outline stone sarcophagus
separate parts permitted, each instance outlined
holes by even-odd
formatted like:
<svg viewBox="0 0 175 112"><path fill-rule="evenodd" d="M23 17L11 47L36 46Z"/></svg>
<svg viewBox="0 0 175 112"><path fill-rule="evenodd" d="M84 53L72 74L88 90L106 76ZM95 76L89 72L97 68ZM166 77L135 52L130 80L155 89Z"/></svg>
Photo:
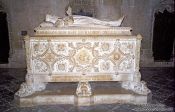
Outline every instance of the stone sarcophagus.
<svg viewBox="0 0 175 112"><path fill-rule="evenodd" d="M147 103L148 99L148 95L150 91L146 86L145 82L140 81L141 77L139 70L140 51L141 39L142 39L141 35L133 36L131 33L131 28L127 27L96 28L80 27L65 27L63 28L36 28L35 36L32 37L26 36L25 41L27 61L27 69L26 82L24 82L19 90L16 94L19 98L20 105L27 105L50 104L68 104L89 105L93 104L114 103ZM73 94L62 94L57 93L53 95L45 93L46 84L50 82L78 82L78 86ZM102 94L104 93L93 92L90 82L96 82L98 81L103 81L105 85L105 81L113 81L120 82L120 87L127 91L132 91L132 93L127 92L118 94L114 92L112 94L108 93ZM44 95L39 95L43 93Z"/></svg>

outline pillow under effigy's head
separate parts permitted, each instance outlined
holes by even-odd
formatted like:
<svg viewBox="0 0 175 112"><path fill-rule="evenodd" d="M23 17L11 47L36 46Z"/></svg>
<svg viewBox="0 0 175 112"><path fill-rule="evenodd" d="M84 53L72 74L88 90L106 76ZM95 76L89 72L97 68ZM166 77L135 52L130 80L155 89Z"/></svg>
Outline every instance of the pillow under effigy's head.
<svg viewBox="0 0 175 112"><path fill-rule="evenodd" d="M45 20L47 22L51 22L51 23L55 24L59 17L57 16L47 14Z"/></svg>
<svg viewBox="0 0 175 112"><path fill-rule="evenodd" d="M41 27L54 27L54 24L51 22L44 22L39 25Z"/></svg>

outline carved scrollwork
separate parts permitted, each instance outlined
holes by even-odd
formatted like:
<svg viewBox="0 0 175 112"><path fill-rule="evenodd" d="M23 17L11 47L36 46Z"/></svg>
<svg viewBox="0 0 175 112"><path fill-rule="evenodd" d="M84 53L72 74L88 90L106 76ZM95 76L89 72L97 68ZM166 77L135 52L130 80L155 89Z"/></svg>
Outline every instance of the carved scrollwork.
<svg viewBox="0 0 175 112"><path fill-rule="evenodd" d="M32 86L30 86L26 83L25 82L21 84L20 89L14 94L20 97L24 97L30 95L34 93Z"/></svg>
<svg viewBox="0 0 175 112"><path fill-rule="evenodd" d="M76 92L77 96L91 96L92 95L91 88L90 84L87 82L79 82Z"/></svg>
<svg viewBox="0 0 175 112"><path fill-rule="evenodd" d="M31 95L37 91L41 91L45 89L47 83L43 83L34 81L35 80L33 76L33 74L27 74L25 80L27 82L23 82L20 87L20 89L14 94L20 97L23 97Z"/></svg>
<svg viewBox="0 0 175 112"><path fill-rule="evenodd" d="M129 90L131 90L136 93L139 94L143 95L147 95L151 92L147 87L145 82L143 81L138 82L130 81L125 81L127 82L122 82L121 87L122 85L122 88Z"/></svg>
<svg viewBox="0 0 175 112"><path fill-rule="evenodd" d="M119 39L115 41L99 42L93 41L91 42L86 40L86 41L82 40L76 41L70 40L66 42L64 41L58 42L60 41L55 41L51 40L51 41L42 40L41 42L35 41L31 42L33 43L32 49L32 65L33 71L37 72L38 73L49 73L49 74L61 72L82 72L80 73L89 72L94 73L101 72L105 72L109 71L114 73L117 71L114 69L110 69L115 67L113 66L118 66L118 72L121 72L130 71L135 68L133 66L134 63L136 43L133 41L127 41L119 40Z"/></svg>
<svg viewBox="0 0 175 112"><path fill-rule="evenodd" d="M25 82L21 84L20 89L14 94L20 97L23 97L31 95L37 91L41 91L45 89L46 85L45 83L41 83L35 84L33 83L29 84Z"/></svg>

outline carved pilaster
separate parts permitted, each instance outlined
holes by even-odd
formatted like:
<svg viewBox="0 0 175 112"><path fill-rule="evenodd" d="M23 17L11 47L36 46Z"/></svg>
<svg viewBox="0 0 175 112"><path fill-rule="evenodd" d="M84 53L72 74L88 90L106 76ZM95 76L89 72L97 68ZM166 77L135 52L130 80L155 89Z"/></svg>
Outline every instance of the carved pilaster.
<svg viewBox="0 0 175 112"><path fill-rule="evenodd" d="M136 55L135 59L136 57L135 62L136 66L135 67L135 72L133 77L133 81L138 81L138 83L141 79L141 75L139 71L140 67L139 68L140 60L140 49L141 45L140 47L142 38L143 37L139 34L138 34L136 40L136 52L135 50L136 54Z"/></svg>
<svg viewBox="0 0 175 112"><path fill-rule="evenodd" d="M137 72L135 72L133 77L133 81L138 82L142 81L141 80L141 74L138 70Z"/></svg>
<svg viewBox="0 0 175 112"><path fill-rule="evenodd" d="M26 55L27 71L27 73L31 73L30 60L30 38L27 34L24 38L25 43Z"/></svg>
<svg viewBox="0 0 175 112"><path fill-rule="evenodd" d="M136 53L137 51L136 56L136 71L139 71L139 67L140 57L140 49L141 45L140 47L141 43L142 37L140 34L136 36L138 37L135 39L137 39L136 42Z"/></svg>

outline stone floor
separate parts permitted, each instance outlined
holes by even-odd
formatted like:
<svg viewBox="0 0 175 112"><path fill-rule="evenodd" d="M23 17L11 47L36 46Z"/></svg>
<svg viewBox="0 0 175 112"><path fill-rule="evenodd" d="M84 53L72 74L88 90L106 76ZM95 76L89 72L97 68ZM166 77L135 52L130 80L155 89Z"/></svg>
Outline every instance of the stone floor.
<svg viewBox="0 0 175 112"><path fill-rule="evenodd" d="M18 90L19 86L24 80L24 78L26 71L25 69L0 69L0 79L1 77L0 84L0 112L153 112L153 111L157 112L161 111L162 112L173 112L173 111L175 107L175 88L174 69L172 68L141 68L142 78L142 80L146 81L148 86L148 88L150 88L152 92L152 102L148 104L144 105L140 105L122 104L99 105L98 105L86 107L79 107L71 105L59 105L41 106L22 108L17 107L13 101L14 97L14 93Z"/></svg>

